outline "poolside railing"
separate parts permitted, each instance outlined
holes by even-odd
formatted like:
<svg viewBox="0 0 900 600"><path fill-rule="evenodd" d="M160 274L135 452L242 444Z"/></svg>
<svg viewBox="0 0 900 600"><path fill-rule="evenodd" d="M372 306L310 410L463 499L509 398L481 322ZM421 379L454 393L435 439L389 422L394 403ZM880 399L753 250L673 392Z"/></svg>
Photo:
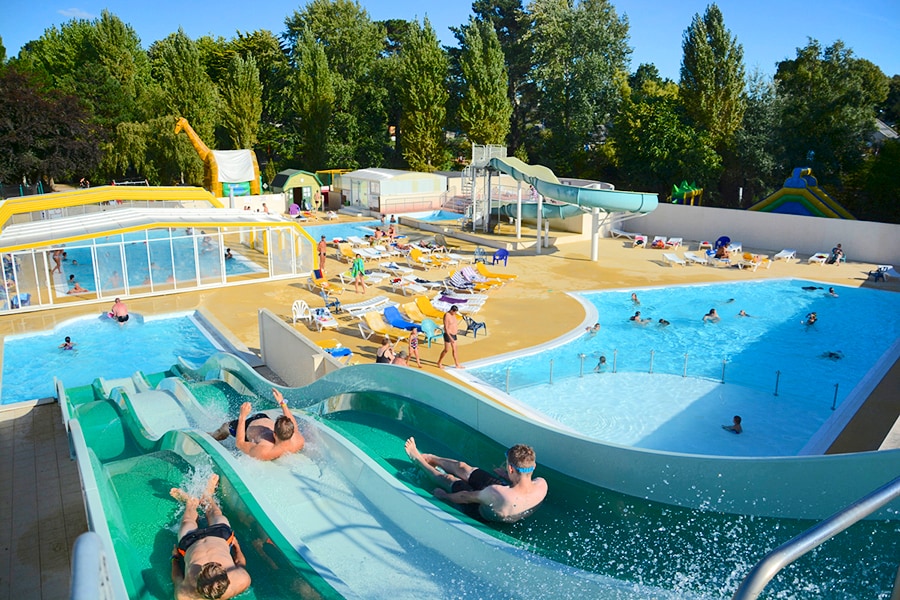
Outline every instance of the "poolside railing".
<svg viewBox="0 0 900 600"><path fill-rule="evenodd" d="M671 356L666 360L659 360L666 355L655 349L649 349L644 365L633 356L626 358L627 366L623 370L618 349L613 349L611 365L598 365L600 371L607 374L628 373L645 373L651 375L680 375L683 379L688 377L710 380L737 385L765 393L770 392L776 397L784 396L810 398L820 397L829 401L831 410L835 410L840 401L840 383L823 381L817 385L801 375L780 368L773 370L769 379L767 373L751 369L741 370L726 357L704 361L691 361L690 353L684 353L679 361L673 360ZM504 368L502 374L504 380L502 384L494 377L477 375L496 387L500 387L508 394L517 390L540 385L552 385L574 377L581 378L585 377L585 361L591 356L579 352L571 362L557 356L547 360L546 369L536 368L523 369L511 364ZM598 369L588 369L589 372L597 372Z"/></svg>

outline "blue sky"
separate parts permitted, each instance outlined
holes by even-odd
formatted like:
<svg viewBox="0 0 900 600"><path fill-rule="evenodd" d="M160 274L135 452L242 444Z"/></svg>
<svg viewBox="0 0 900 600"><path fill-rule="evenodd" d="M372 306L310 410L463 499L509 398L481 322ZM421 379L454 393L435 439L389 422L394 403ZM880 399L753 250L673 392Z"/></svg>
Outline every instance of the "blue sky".
<svg viewBox="0 0 900 600"><path fill-rule="evenodd" d="M847 0L800 1L796 0L719 0L717 4L723 12L726 25L744 47L745 62L748 72L757 67L764 73L773 75L777 61L796 57L796 48L806 45L808 36L817 39L826 46L841 38L859 57L870 60L889 76L900 73L900 0L869 0L851 3ZM21 1L6 0L0 31L8 56L14 56L22 45L41 36L46 29L74 18L96 18L105 7L135 29L145 47L182 27L193 38L208 34L232 38L236 31L267 29L277 34L283 32L285 18L306 5L305 1L269 0L221 0L214 2L159 0L148 2L141 0L94 2L82 0L67 0L63 3L46 0ZM632 71L642 62L654 63L662 75L677 81L680 67L682 35L694 15L705 11L709 0L612 0L617 12L628 16L630 25L630 44L634 50L631 66ZM466 22L471 12L471 0L418 1L410 0L360 0L374 20L429 17L444 44L456 43L448 28Z"/></svg>

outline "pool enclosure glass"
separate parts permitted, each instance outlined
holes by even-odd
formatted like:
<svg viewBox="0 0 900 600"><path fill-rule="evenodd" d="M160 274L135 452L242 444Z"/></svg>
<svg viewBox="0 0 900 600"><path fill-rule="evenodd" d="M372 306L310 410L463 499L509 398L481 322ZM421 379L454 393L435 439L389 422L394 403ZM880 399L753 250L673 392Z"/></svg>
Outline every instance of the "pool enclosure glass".
<svg viewBox="0 0 900 600"><path fill-rule="evenodd" d="M296 227L265 224L245 227L206 226L148 227L133 231L115 232L65 244L49 244L3 253L4 284L0 294L0 311L12 311L34 307L48 307L122 296L147 295L268 280L307 274L313 269L314 243Z"/></svg>

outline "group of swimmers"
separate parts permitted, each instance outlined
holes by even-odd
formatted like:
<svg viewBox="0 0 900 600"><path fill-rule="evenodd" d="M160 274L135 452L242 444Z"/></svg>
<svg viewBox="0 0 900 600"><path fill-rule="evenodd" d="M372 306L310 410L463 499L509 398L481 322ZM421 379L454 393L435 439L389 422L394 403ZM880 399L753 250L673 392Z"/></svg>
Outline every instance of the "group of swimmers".
<svg viewBox="0 0 900 600"><path fill-rule="evenodd" d="M507 450L504 465L490 472L457 460L420 452L411 436L405 443L406 454L427 478L435 497L460 506L466 514L478 519L506 523L516 522L533 514L546 497L548 485L545 479L533 477L536 466L535 452L529 445L517 444ZM214 497L220 477L213 473L200 497L193 497L180 488L171 488L170 495L185 506L172 556L171 575L177 597L232 598L249 588L252 580L246 568L247 561L230 525ZM253 406L248 402L242 404L238 418L224 424L211 435L220 441L234 435L239 451L259 460L271 460L303 450L305 440L281 392L273 387L272 393L283 414L274 420L264 413L250 414ZM205 526L201 526L200 509L204 512Z"/></svg>

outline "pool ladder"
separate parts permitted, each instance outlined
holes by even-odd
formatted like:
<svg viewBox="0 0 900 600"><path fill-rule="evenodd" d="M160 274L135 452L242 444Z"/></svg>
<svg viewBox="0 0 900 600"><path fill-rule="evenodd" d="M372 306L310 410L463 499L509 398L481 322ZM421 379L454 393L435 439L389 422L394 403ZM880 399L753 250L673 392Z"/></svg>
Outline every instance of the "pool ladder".
<svg viewBox="0 0 900 600"><path fill-rule="evenodd" d="M784 568L799 558L871 514L900 496L900 476L867 495L767 554L747 575L733 596L732 600L755 600L770 581ZM900 600L900 568L895 577L890 600Z"/></svg>

